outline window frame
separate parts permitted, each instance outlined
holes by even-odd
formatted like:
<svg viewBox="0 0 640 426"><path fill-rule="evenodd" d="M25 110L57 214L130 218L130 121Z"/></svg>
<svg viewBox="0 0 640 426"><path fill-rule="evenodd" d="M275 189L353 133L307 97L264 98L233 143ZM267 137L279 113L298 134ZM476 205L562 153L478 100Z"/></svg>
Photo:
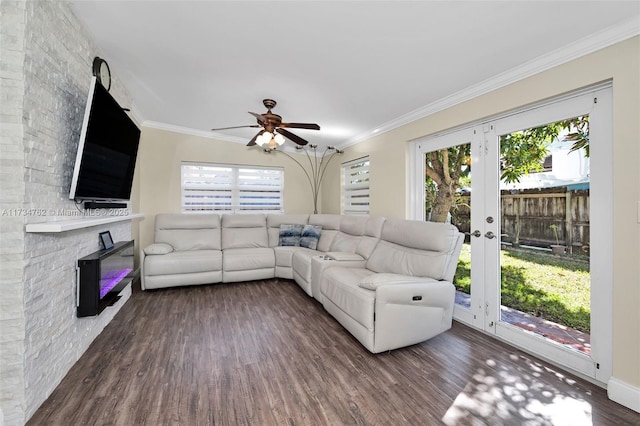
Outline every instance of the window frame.
<svg viewBox="0 0 640 426"><path fill-rule="evenodd" d="M180 179L181 194L180 203L182 213L194 214L203 213L219 213L223 214L232 213L284 213L284 168L264 166L182 161L180 167ZM204 183L193 182L197 179L192 175L190 183L185 180L188 167L200 167L202 172L207 173L206 168L210 168L212 182ZM185 202L191 195L195 201L199 198L193 196L199 193L209 197L212 203L206 204L201 204L199 209L196 205L190 205ZM249 201L263 193L270 203L258 204L253 204ZM266 174L272 174L271 179L259 180L262 173ZM252 181L258 183L252 185Z"/></svg>

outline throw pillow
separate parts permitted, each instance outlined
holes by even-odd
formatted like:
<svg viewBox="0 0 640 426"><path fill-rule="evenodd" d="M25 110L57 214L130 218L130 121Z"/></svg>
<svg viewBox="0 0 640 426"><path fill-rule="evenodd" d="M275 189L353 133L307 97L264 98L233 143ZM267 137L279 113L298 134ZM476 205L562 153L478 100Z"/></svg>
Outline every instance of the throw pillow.
<svg viewBox="0 0 640 426"><path fill-rule="evenodd" d="M279 246L299 246L302 232L304 225L300 224L281 224L279 234Z"/></svg>
<svg viewBox="0 0 640 426"><path fill-rule="evenodd" d="M305 225L302 231L302 234L300 240L300 246L316 250L318 242L320 237L320 233L322 229L322 225Z"/></svg>

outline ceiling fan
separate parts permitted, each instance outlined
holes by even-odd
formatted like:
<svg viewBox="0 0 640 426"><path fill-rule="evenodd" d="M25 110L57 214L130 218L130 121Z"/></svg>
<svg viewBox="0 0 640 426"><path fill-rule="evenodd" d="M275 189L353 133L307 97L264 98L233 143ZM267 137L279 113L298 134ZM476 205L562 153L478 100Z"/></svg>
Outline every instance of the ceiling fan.
<svg viewBox="0 0 640 426"><path fill-rule="evenodd" d="M294 128L316 130L320 130L320 125L312 123L294 123L282 122L282 116L272 113L272 109L277 105L276 101L271 99L264 99L263 104L267 109L267 113L259 114L248 111L252 115L257 119L257 124L210 129L214 131L241 128L263 128L249 142L246 146L261 145L268 144L268 149L275 149L276 145L281 145L284 141L283 136L301 146L307 145L308 141L300 137L285 129L286 128Z"/></svg>

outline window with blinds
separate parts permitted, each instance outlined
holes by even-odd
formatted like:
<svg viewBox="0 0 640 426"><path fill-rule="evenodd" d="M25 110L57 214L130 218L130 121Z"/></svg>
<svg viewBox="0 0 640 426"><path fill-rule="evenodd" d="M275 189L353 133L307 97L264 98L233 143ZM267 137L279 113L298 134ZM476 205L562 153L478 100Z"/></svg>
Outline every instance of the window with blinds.
<svg viewBox="0 0 640 426"><path fill-rule="evenodd" d="M343 203L343 213L349 215L369 215L369 156L348 162L342 164Z"/></svg>
<svg viewBox="0 0 640 426"><path fill-rule="evenodd" d="M284 172L283 168L271 168L183 162L181 166L182 184L182 212L203 212L240 213L283 212L283 192Z"/></svg>

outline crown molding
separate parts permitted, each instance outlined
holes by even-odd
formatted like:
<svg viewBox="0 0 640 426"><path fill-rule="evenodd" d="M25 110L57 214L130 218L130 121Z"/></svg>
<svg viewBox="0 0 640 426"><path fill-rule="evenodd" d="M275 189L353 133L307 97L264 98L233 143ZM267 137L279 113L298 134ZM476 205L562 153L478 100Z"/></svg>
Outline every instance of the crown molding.
<svg viewBox="0 0 640 426"><path fill-rule="evenodd" d="M340 150L358 143L446 109L509 85L555 67L636 36L640 34L640 22L636 16L614 26L607 28L522 64L474 85L396 118L348 140L339 146Z"/></svg>
<svg viewBox="0 0 640 426"><path fill-rule="evenodd" d="M141 124L146 127L194 136L230 142L245 144L247 143L247 138L244 138L226 135L209 131L200 130L182 126L153 121L146 120Z"/></svg>

